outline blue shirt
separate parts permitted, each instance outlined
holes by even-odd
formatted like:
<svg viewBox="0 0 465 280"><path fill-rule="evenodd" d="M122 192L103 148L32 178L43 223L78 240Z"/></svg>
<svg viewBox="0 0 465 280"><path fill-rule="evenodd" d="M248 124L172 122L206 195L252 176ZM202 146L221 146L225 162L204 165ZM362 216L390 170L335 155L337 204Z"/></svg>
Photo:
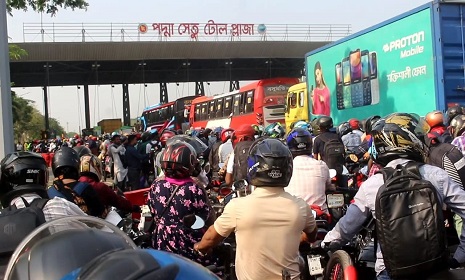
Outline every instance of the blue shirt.
<svg viewBox="0 0 465 280"><path fill-rule="evenodd" d="M375 174L366 180L361 186L354 198L355 202L348 208L346 215L341 218L333 230L326 235L323 241L325 243L336 241L341 242L349 241L359 232L370 213L375 217L375 203L378 190L384 182L382 174ZM437 190L440 203L445 203L450 209L464 220L465 218L465 191L449 177L446 171L437 167L425 164L419 168L420 173L423 179L430 181ZM462 227L462 233L460 239L460 243L453 257L460 263L465 263L465 221ZM377 259L375 269L377 273L382 272L385 268L383 257L379 245L377 247ZM387 166L395 168L398 164L404 165L409 161L405 159L397 159L390 162Z"/></svg>
<svg viewBox="0 0 465 280"><path fill-rule="evenodd" d="M135 169L141 169L142 167L142 160L146 159L148 155L144 155L140 154L134 146L128 145L126 148L126 150L125 155L128 166L128 168Z"/></svg>

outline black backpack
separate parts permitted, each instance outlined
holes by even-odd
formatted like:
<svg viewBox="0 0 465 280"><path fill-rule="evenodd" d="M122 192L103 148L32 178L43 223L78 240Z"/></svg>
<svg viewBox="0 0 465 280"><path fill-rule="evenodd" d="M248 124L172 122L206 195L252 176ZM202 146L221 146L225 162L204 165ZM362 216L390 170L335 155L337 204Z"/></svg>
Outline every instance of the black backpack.
<svg viewBox="0 0 465 280"><path fill-rule="evenodd" d="M379 189L377 193L375 208L377 238L379 242L388 274L393 279L405 278L422 279L422 275L430 275L435 272L447 269L448 265L448 254L443 214L436 189L429 181L423 180L419 172L420 163L410 162L404 166L400 165L395 168L384 168L380 171L384 178L384 183Z"/></svg>
<svg viewBox="0 0 465 280"><path fill-rule="evenodd" d="M326 139L322 138L321 140L325 143L324 148L324 156L322 159L327 165L329 169L335 169L338 174L342 174L343 166L345 163L345 149L344 145L341 140L337 139Z"/></svg>
<svg viewBox="0 0 465 280"><path fill-rule="evenodd" d="M235 181L245 179L247 179L247 169L248 167L247 162L248 154L249 150L252 145L253 141L242 141L237 143L234 149L234 159L233 180Z"/></svg>
<svg viewBox="0 0 465 280"><path fill-rule="evenodd" d="M45 217L42 209L48 201L48 199L35 199L30 204L23 198L21 198L26 207L18 209L13 205L1 210L0 211L0 235L0 256L2 259L6 257L7 259L12 254L21 241L36 228L45 222Z"/></svg>

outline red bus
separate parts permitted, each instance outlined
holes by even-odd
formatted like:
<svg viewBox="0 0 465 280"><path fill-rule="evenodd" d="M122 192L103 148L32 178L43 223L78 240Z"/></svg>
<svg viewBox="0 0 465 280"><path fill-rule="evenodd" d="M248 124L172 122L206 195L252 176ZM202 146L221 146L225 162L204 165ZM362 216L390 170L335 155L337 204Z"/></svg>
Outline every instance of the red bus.
<svg viewBox="0 0 465 280"><path fill-rule="evenodd" d="M192 102L196 97L194 96L186 96L188 97L183 97L171 102L163 104L158 104L145 108L140 118L142 126L142 131L149 131L153 129L159 130L163 128L168 128L177 130L180 129L186 130L188 127L190 106ZM183 124L186 126L183 129Z"/></svg>
<svg viewBox="0 0 465 280"><path fill-rule="evenodd" d="M300 81L296 78L275 78L261 80L247 85L240 88L240 90L207 97L207 96L198 97L192 101L189 120L191 127L198 128L206 128L225 127L237 128L242 124L256 124L266 126L271 123L278 122L285 125L285 102L288 89Z"/></svg>

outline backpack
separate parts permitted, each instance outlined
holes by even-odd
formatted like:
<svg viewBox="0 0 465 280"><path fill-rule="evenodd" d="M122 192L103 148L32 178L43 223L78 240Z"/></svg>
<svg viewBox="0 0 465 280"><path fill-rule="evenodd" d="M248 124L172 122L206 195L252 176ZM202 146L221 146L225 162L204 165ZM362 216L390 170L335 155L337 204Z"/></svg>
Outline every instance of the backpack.
<svg viewBox="0 0 465 280"><path fill-rule="evenodd" d="M428 161L430 164L438 167L445 170L454 182L458 184L463 188L465 181L465 159L461 151L455 146L451 144L447 143L440 143L430 146Z"/></svg>
<svg viewBox="0 0 465 280"><path fill-rule="evenodd" d="M377 193L375 208L377 237L382 251L387 272L392 279L404 278L423 279L422 274L429 275L437 271L448 269L448 254L443 214L436 189L430 182L423 179L419 172L420 163L408 162L405 166L397 165L396 169L390 168L384 168L380 171L383 175L384 183L379 189Z"/></svg>
<svg viewBox="0 0 465 280"><path fill-rule="evenodd" d="M247 179L247 170L248 166L247 164L248 152L250 148L252 145L253 141L241 141L236 144L234 150L234 159L233 180L235 181L245 179Z"/></svg>
<svg viewBox="0 0 465 280"><path fill-rule="evenodd" d="M42 210L48 201L48 199L34 199L30 204L23 198L21 198L26 207L17 209L15 205L10 206L4 209L0 210L0 228L2 229L0 232L0 255L2 259L5 257L9 258L21 241L36 228L45 222L45 217Z"/></svg>
<svg viewBox="0 0 465 280"><path fill-rule="evenodd" d="M89 215L91 215L89 208L86 202L82 196L82 194L87 187L89 187L89 184L85 182L79 182L72 188L66 185L60 179L54 181L54 184L48 187L47 191L49 198L59 197L67 200L75 204L84 212Z"/></svg>
<svg viewBox="0 0 465 280"><path fill-rule="evenodd" d="M325 143L324 148L324 155L323 160L327 165L329 169L335 169L338 174L342 174L343 166L345 163L345 148L343 143L338 139L324 139L320 139Z"/></svg>

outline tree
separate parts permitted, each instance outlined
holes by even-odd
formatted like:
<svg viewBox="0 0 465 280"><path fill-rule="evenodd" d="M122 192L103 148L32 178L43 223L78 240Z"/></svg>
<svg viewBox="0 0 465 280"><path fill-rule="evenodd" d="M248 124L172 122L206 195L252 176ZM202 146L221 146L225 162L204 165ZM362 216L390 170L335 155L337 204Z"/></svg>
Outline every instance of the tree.
<svg viewBox="0 0 465 280"><path fill-rule="evenodd" d="M33 11L40 12L44 12L53 16L56 14L59 8L65 9L70 7L72 10L77 9L85 9L88 7L88 3L84 0L6 0L7 9L11 16L12 9L27 11L30 7Z"/></svg>

